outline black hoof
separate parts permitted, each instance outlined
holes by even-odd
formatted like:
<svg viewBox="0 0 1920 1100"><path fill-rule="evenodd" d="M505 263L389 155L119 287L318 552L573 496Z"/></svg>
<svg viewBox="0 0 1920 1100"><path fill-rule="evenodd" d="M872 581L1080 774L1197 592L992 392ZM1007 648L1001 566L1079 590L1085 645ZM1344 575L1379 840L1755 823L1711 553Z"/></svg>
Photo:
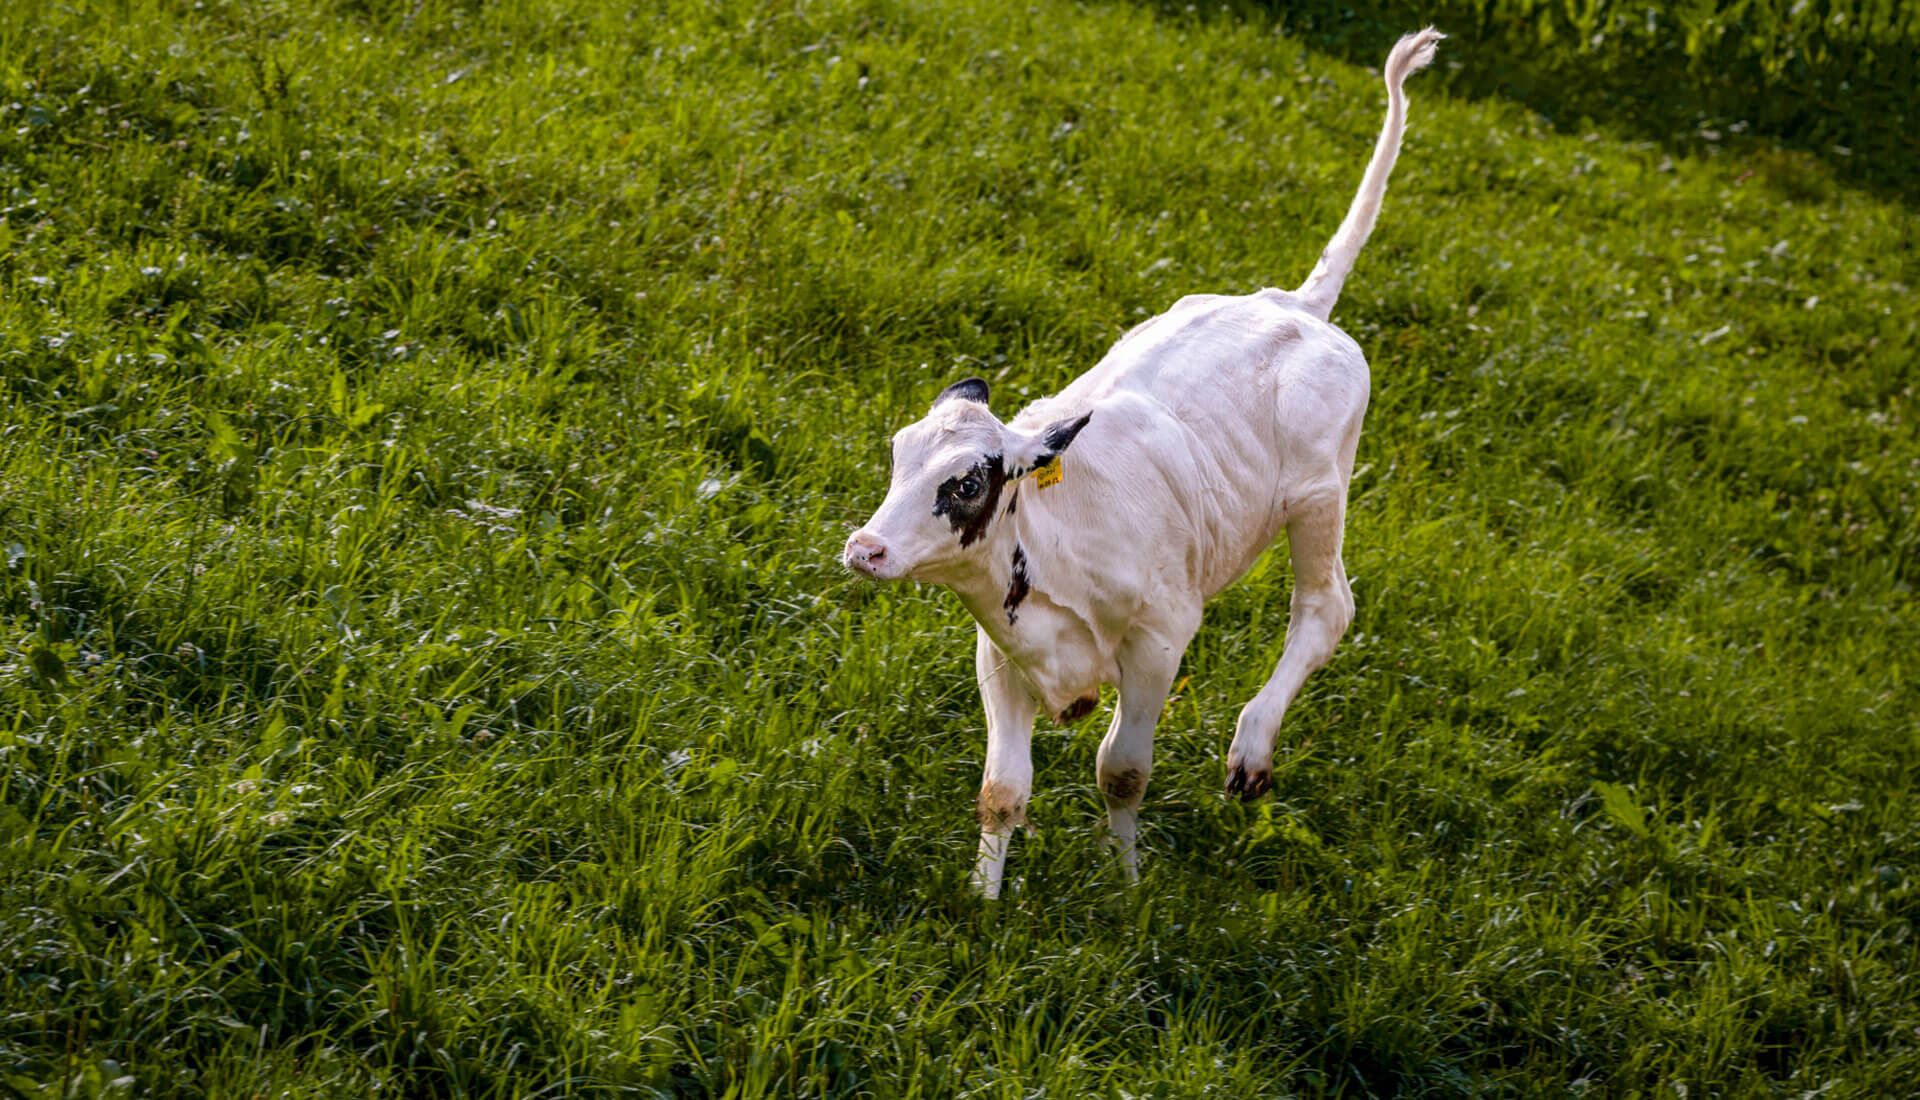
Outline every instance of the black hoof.
<svg viewBox="0 0 1920 1100"><path fill-rule="evenodd" d="M1237 797L1243 802L1250 802L1257 799L1271 788L1271 771L1249 774L1244 769L1236 768L1229 771L1226 783L1226 794Z"/></svg>

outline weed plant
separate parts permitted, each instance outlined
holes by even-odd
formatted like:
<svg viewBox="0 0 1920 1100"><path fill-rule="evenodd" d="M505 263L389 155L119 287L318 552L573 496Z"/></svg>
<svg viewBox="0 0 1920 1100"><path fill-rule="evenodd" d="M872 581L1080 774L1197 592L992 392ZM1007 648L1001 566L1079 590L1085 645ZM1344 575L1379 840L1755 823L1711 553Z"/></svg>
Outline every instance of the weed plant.
<svg viewBox="0 0 1920 1100"><path fill-rule="evenodd" d="M1705 148L1599 114L1580 127L1446 76L1519 63L1454 41L1412 89L1412 128L1378 229L1336 312L1375 368L1347 543L1359 618L1288 717L1272 796L1246 807L1219 794L1232 721L1279 656L1289 583L1282 551L1212 605L1161 725L1140 888L1123 890L1102 849L1092 761L1103 718L1037 733L1036 832L1016 842L1007 899L983 905L966 890L983 742L964 613L943 591L854 583L835 558L885 487L884 439L955 377L984 374L1008 403L1061 387L1131 324L1187 293L1296 285L1341 218L1380 122L1379 80L1343 56L1384 57L1399 23L1326 27L1265 9L871 0L770 4L130 1L6 6L0 37L0 1090L16 1096L1896 1096L1920 1079L1917 548L1913 193L1867 185L1788 126Z"/></svg>

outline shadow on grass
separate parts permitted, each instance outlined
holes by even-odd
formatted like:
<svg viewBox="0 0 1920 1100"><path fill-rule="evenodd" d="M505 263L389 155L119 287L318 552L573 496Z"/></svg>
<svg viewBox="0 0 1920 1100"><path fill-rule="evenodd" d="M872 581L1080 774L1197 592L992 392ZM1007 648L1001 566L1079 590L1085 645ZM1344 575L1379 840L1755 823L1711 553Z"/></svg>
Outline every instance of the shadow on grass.
<svg viewBox="0 0 1920 1100"><path fill-rule="evenodd" d="M1671 152L1697 155L1716 150L1763 155L1774 149L1794 150L1823 164L1835 180L1911 205L1920 199L1912 178L1919 168L1920 17L1894 4L1863 25L1860 9L1878 9L1872 0L1809 0L1778 26L1760 29L1722 12L1704 26L1686 26L1670 12L1606 12L1595 26L1576 27L1559 4L1541 5L1525 16L1503 15L1501 0L1387 0L1366 6L1335 0L1242 0L1230 10L1245 18L1277 21L1310 47L1360 65L1378 67L1398 34L1432 23L1450 35L1436 67L1421 80L1467 98L1499 97L1521 103L1564 132L1601 128L1656 143ZM1162 3L1168 15L1194 17L1185 4Z"/></svg>

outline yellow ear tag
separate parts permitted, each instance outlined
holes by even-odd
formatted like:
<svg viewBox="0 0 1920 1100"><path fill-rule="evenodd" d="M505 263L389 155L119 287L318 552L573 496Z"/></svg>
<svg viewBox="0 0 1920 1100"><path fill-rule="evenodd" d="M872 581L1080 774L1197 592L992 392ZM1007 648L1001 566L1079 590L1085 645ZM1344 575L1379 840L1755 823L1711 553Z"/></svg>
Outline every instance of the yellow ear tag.
<svg viewBox="0 0 1920 1100"><path fill-rule="evenodd" d="M1043 490L1059 483L1062 479L1062 469L1063 463L1061 457L1057 456L1050 463L1037 469L1034 475L1037 487Z"/></svg>

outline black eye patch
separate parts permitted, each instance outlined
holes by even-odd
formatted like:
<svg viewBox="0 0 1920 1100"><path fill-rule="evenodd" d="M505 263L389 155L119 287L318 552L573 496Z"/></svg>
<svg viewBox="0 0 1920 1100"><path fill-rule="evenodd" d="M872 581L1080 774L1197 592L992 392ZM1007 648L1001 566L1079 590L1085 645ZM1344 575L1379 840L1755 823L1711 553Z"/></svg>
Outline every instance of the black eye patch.
<svg viewBox="0 0 1920 1100"><path fill-rule="evenodd" d="M954 530L960 533L960 544L963 548L969 546L983 535L995 512L1006 477L1000 454L991 454L976 463L964 475L947 479L937 488L932 515L946 517ZM985 487L969 497L961 494L962 484L970 477Z"/></svg>

